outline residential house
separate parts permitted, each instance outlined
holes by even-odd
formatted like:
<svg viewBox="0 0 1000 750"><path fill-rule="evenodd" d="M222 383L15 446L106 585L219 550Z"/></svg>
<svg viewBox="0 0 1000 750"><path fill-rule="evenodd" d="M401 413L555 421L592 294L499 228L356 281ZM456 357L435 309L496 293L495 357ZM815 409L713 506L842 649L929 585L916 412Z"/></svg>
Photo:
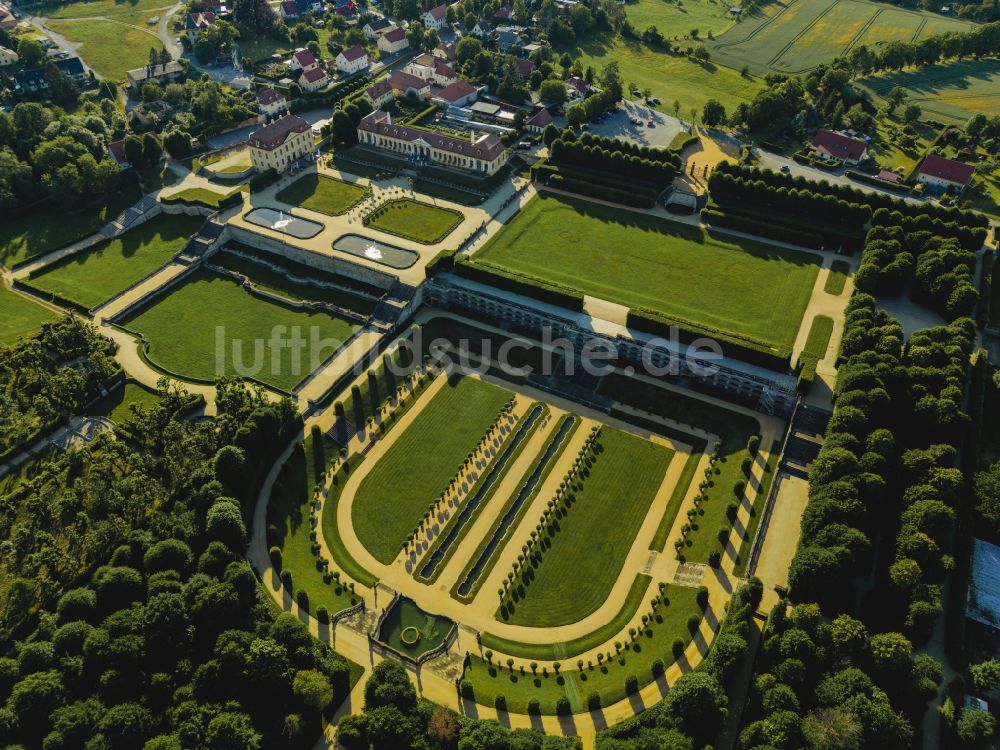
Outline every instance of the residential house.
<svg viewBox="0 0 1000 750"><path fill-rule="evenodd" d="M357 5L353 0L335 0L335 4L334 11L339 15L348 18L357 15L358 10Z"/></svg>
<svg viewBox="0 0 1000 750"><path fill-rule="evenodd" d="M369 64L369 60L366 49L358 44L341 51L336 58L336 66L338 70L346 75L352 74L368 68Z"/></svg>
<svg viewBox="0 0 1000 750"><path fill-rule="evenodd" d="M283 0L279 6L278 12L281 18L287 20L294 19L298 17L302 11L296 0Z"/></svg>
<svg viewBox="0 0 1000 750"><path fill-rule="evenodd" d="M362 31L365 37L373 41L377 41L380 35L390 30L395 27L393 23L384 17L372 17L362 26Z"/></svg>
<svg viewBox="0 0 1000 750"><path fill-rule="evenodd" d="M17 20L11 12L7 10L0 9L0 29L7 31L11 31L17 28L18 23Z"/></svg>
<svg viewBox="0 0 1000 750"><path fill-rule="evenodd" d="M438 31L446 24L447 4L441 4L425 12L421 18L423 24L426 29L433 29Z"/></svg>
<svg viewBox="0 0 1000 750"><path fill-rule="evenodd" d="M438 86L446 86L458 80L457 76L451 66L428 53L424 53L414 58L403 68L404 72L429 81Z"/></svg>
<svg viewBox="0 0 1000 750"><path fill-rule="evenodd" d="M517 77L522 81L526 80L530 77L534 70L534 63L532 60L524 58L517 58L514 62L514 66Z"/></svg>
<svg viewBox="0 0 1000 750"><path fill-rule="evenodd" d="M464 107L469 104L476 101L478 94L478 88L467 81L462 80L458 80L441 89L437 94L432 97L432 101L437 104L447 107Z"/></svg>
<svg viewBox="0 0 1000 750"><path fill-rule="evenodd" d="M382 80L367 88L362 95L363 98L367 99L374 109L382 107L392 102L394 99L393 87L388 80Z"/></svg>
<svg viewBox="0 0 1000 750"><path fill-rule="evenodd" d="M813 138L810 147L811 151L824 159L836 161L851 166L856 165L866 157L868 145L865 141L847 136L843 134L825 129L820 129Z"/></svg>
<svg viewBox="0 0 1000 750"><path fill-rule="evenodd" d="M493 30L493 26L484 20L481 20L470 30L470 34L482 40L488 39L492 34Z"/></svg>
<svg viewBox="0 0 1000 750"><path fill-rule="evenodd" d="M271 87L264 87L257 92L256 96L260 112L269 118L288 111L290 104L289 98L283 93Z"/></svg>
<svg viewBox="0 0 1000 750"><path fill-rule="evenodd" d="M497 46L500 51L505 53L521 46L523 41L517 30L513 27L497 27L496 32Z"/></svg>
<svg viewBox="0 0 1000 750"><path fill-rule="evenodd" d="M327 74L325 69L321 67L315 67L303 71L298 80L299 85L306 91L317 91L323 89L329 84L331 79Z"/></svg>
<svg viewBox="0 0 1000 750"><path fill-rule="evenodd" d="M44 68L35 68L14 72L11 76L13 83L13 93L20 98L47 98L49 86L46 77ZM78 57L66 59L55 60L51 61L64 73L82 86L88 82L82 63Z"/></svg>
<svg viewBox="0 0 1000 750"><path fill-rule="evenodd" d="M184 67L180 61L173 60L161 65L147 66L127 71L126 75L131 89L133 93L138 93L144 83L154 81L162 85L181 80L184 76Z"/></svg>
<svg viewBox="0 0 1000 750"><path fill-rule="evenodd" d="M185 32L190 42L194 44L197 38L198 34L215 25L216 21L216 14L213 12L198 12L187 14L185 22Z"/></svg>
<svg viewBox="0 0 1000 750"><path fill-rule="evenodd" d="M308 49L300 48L293 53L288 65L289 70L293 72L303 72L320 67L320 62L312 52Z"/></svg>
<svg viewBox="0 0 1000 750"><path fill-rule="evenodd" d="M295 115L286 115L276 121L253 132L248 139L252 166L260 173L273 169L280 173L286 171L292 163L312 152L314 147L311 127L308 122Z"/></svg>
<svg viewBox="0 0 1000 750"><path fill-rule="evenodd" d="M585 97L590 92L591 88L589 84L583 79L577 76L569 77L565 82L569 101L575 101Z"/></svg>
<svg viewBox="0 0 1000 750"><path fill-rule="evenodd" d="M410 47L409 42L404 29L398 27L389 30L379 37L377 43L378 48L386 55L393 55Z"/></svg>
<svg viewBox="0 0 1000 750"><path fill-rule="evenodd" d="M499 7L495 14L495 18L504 21L509 22L512 17L513 12L511 7L506 5Z"/></svg>
<svg viewBox="0 0 1000 750"><path fill-rule="evenodd" d="M382 110L376 110L362 118L357 129L359 142L366 147L394 152L405 156L419 158L438 165L492 175L508 161L508 151L496 134L472 134L469 139L395 124L390 114Z"/></svg>
<svg viewBox="0 0 1000 750"><path fill-rule="evenodd" d="M543 107L538 112L533 115L525 122L525 126L528 131L535 134L539 134L543 132L546 127L553 122L553 118L548 109Z"/></svg>
<svg viewBox="0 0 1000 750"><path fill-rule="evenodd" d="M403 71L394 71L389 77L388 82L392 88L396 96L414 96L426 100L430 97L430 85L429 81L407 73Z"/></svg>
<svg viewBox="0 0 1000 750"><path fill-rule="evenodd" d="M10 65L17 62L18 56L14 50L1 46L0 47L0 66Z"/></svg>
<svg viewBox="0 0 1000 750"><path fill-rule="evenodd" d="M945 190L950 189L961 192L969 185L974 173L974 166L966 163L934 155L927 155L918 170L917 181L926 186Z"/></svg>
<svg viewBox="0 0 1000 750"><path fill-rule="evenodd" d="M124 170L131 166L126 157L124 145L124 139L109 142L108 147L109 154L118 166L120 170Z"/></svg>
<svg viewBox="0 0 1000 750"><path fill-rule="evenodd" d="M457 61L457 44L453 41L439 43L432 52L433 55L446 62L451 63Z"/></svg>
<svg viewBox="0 0 1000 750"><path fill-rule="evenodd" d="M71 57L67 58L54 60L55 65L65 74L74 80L77 84L84 85L88 82L88 77L81 61L80 57Z"/></svg>

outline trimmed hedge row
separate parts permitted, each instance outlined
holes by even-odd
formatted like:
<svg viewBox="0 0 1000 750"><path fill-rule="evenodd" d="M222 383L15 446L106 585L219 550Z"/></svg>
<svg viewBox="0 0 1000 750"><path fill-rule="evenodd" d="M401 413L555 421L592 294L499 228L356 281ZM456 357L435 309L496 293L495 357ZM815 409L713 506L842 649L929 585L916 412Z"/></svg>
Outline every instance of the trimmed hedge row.
<svg viewBox="0 0 1000 750"><path fill-rule="evenodd" d="M577 140L584 145L595 146L610 152L620 151L625 154L657 162L667 163L679 169L681 164L681 159L676 150L664 149L641 145L636 143L615 138L599 136L585 130ZM697 136L691 136L685 143L697 140Z"/></svg>
<svg viewBox="0 0 1000 750"><path fill-rule="evenodd" d="M852 254L862 248L865 236L862 230L844 231L828 224L821 224L817 222L803 223L785 213L772 211L762 212L758 209L747 208L739 204L732 204L723 208L710 200L707 208L758 222L776 225L808 235L818 235L829 250L840 246L844 251Z"/></svg>
<svg viewBox="0 0 1000 750"><path fill-rule="evenodd" d="M817 233L809 232L791 228L778 224L759 221L729 212L725 212L706 207L701 213L702 220L712 225L725 227L746 232L769 239L791 243L814 249L822 249L825 243L823 236Z"/></svg>
<svg viewBox="0 0 1000 750"><path fill-rule="evenodd" d="M738 337L728 332L708 326L700 325L656 311L643 308L633 308L628 311L626 325L631 328L665 338L671 338L672 331L676 331L676 337L681 343L690 344L699 338L710 337L718 341L722 347L724 355L777 372L785 373L790 370L791 347L775 347L754 339Z"/></svg>
<svg viewBox="0 0 1000 750"><path fill-rule="evenodd" d="M184 197L180 194L160 198L160 202L166 204L178 204L199 207L206 207L212 209L226 209L242 203L242 194L240 190L236 190L230 194L220 199L215 205L201 200L190 200Z"/></svg>
<svg viewBox="0 0 1000 750"><path fill-rule="evenodd" d="M987 228L970 225L968 222L955 220L947 221L928 215L905 215L899 211L880 208L872 216L872 227L885 226L899 226L907 233L926 231L939 236L954 238L959 241L963 248L971 252L976 252L982 246L987 234Z"/></svg>
<svg viewBox="0 0 1000 750"><path fill-rule="evenodd" d="M455 258L457 253L457 249L444 249L435 255L425 266L425 277L429 278L437 273L452 270L455 265Z"/></svg>
<svg viewBox="0 0 1000 750"><path fill-rule="evenodd" d="M514 274L482 263L460 258L453 266L454 273L468 279L493 286L497 288L531 297L535 299L578 312L583 310L584 298L583 294L569 288Z"/></svg>
<svg viewBox="0 0 1000 750"><path fill-rule="evenodd" d="M590 182L556 173L550 175L547 182L549 186L577 194L605 200L627 206L642 208L652 208L655 204L655 197L636 191L628 191L610 187L604 184L596 182Z"/></svg>
<svg viewBox="0 0 1000 750"><path fill-rule="evenodd" d="M626 180L639 180L662 186L669 185L677 174L677 167L672 163L656 161L626 153L620 149L611 151L598 146L591 146L579 141L560 138L554 142L550 148L549 162L559 166L566 165L575 166L602 171Z"/></svg>
<svg viewBox="0 0 1000 750"><path fill-rule="evenodd" d="M852 202L866 204L874 209L887 208L899 211L908 216L932 216L945 221L959 221L968 226L986 227L989 223L986 217L971 211L924 202L914 203L887 194L866 192L854 187L824 180L815 181L799 176L787 175L749 165L722 162L716 166L714 174L727 174L745 179L762 180L769 186L802 189L833 196Z"/></svg>
<svg viewBox="0 0 1000 750"><path fill-rule="evenodd" d="M846 170L844 175L851 179L866 184L888 190L904 193L908 192L906 186L855 170Z"/></svg>

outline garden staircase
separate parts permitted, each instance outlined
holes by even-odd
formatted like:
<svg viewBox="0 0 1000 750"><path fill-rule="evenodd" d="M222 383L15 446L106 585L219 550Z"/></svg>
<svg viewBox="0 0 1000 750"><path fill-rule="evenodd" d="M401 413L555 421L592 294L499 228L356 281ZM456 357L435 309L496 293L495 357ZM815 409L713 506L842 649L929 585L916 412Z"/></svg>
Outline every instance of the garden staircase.
<svg viewBox="0 0 1000 750"><path fill-rule="evenodd" d="M156 200L148 196L144 196L100 229L99 234L109 239L119 236L133 226L148 213L159 206Z"/></svg>

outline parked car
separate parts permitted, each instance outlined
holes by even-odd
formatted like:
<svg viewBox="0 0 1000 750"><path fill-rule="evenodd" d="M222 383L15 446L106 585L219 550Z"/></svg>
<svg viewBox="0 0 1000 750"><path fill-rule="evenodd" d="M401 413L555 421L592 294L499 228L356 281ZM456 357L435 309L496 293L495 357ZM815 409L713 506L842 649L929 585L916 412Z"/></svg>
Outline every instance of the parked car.
<svg viewBox="0 0 1000 750"><path fill-rule="evenodd" d="M655 122L651 119L647 122L647 126L651 128L654 128L655 126Z"/></svg>
<svg viewBox="0 0 1000 750"><path fill-rule="evenodd" d="M658 106L662 103L660 99L654 97L652 100L654 104Z"/></svg>
<svg viewBox="0 0 1000 750"><path fill-rule="evenodd" d="M790 169L788 165L784 165L780 167L780 172L785 174L789 174L790 173Z"/></svg>

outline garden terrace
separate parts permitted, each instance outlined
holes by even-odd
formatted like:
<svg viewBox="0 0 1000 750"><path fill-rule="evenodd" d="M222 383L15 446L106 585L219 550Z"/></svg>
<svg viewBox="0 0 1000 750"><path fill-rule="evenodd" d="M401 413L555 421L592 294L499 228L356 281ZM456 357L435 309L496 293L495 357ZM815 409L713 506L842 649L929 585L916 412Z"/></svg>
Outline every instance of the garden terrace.
<svg viewBox="0 0 1000 750"><path fill-rule="evenodd" d="M189 237L197 231L203 222L202 217L160 215L114 239L67 257L32 273L29 283L32 287L79 304L86 308L92 308L125 289L165 264L184 247Z"/></svg>
<svg viewBox="0 0 1000 750"><path fill-rule="evenodd" d="M143 335L149 343L148 359L155 365L186 378L198 381L212 381L219 375L246 375L245 371L237 371L235 364L256 372L253 377L267 385L288 392L310 373L306 366L311 360L321 362L335 353L331 347L294 353L288 346L281 347L277 368L273 368L271 338L277 326L299 326L304 332L316 325L320 340L346 342L356 329L356 325L328 313L296 308L256 297L234 280L206 269L198 269L171 289L119 322L129 330ZM217 371L216 340L219 326L224 327L222 342L226 355L224 373ZM261 356L256 356L256 343L261 344ZM184 337L178 337L177 331L184 331ZM234 362L238 350L240 362Z"/></svg>
<svg viewBox="0 0 1000 750"><path fill-rule="evenodd" d="M634 214L592 203L553 196L537 196L472 257L471 266L495 267L529 281L534 279L637 308L648 308L696 334L730 335L761 348L790 353L818 271L819 256L719 234L640 214Z"/></svg>
<svg viewBox="0 0 1000 750"><path fill-rule="evenodd" d="M508 399L510 395L503 389L474 378L457 376L450 379L443 389L422 409L408 429L396 440L383 457L361 481L352 506L352 521L359 540L378 561L387 564L396 558L419 520L426 514L428 505L440 496Z"/></svg>
<svg viewBox="0 0 1000 750"><path fill-rule="evenodd" d="M276 199L287 204L333 216L344 214L363 200L371 192L368 188L323 175L307 174L276 194Z"/></svg>
<svg viewBox="0 0 1000 750"><path fill-rule="evenodd" d="M621 572L622 564L660 489L674 452L663 445L605 426L600 431L578 472L572 477L566 491L570 502L557 504L552 517L543 521L537 549L531 552L531 562L515 580L512 591L499 610L498 617L511 624L538 627L549 627L577 622L598 608L605 600ZM568 586L570 580L584 585Z"/></svg>
<svg viewBox="0 0 1000 750"><path fill-rule="evenodd" d="M425 244L435 244L440 242L460 224L463 218L462 214L456 210L443 208L410 199L400 199L386 202L364 217L365 226Z"/></svg>

